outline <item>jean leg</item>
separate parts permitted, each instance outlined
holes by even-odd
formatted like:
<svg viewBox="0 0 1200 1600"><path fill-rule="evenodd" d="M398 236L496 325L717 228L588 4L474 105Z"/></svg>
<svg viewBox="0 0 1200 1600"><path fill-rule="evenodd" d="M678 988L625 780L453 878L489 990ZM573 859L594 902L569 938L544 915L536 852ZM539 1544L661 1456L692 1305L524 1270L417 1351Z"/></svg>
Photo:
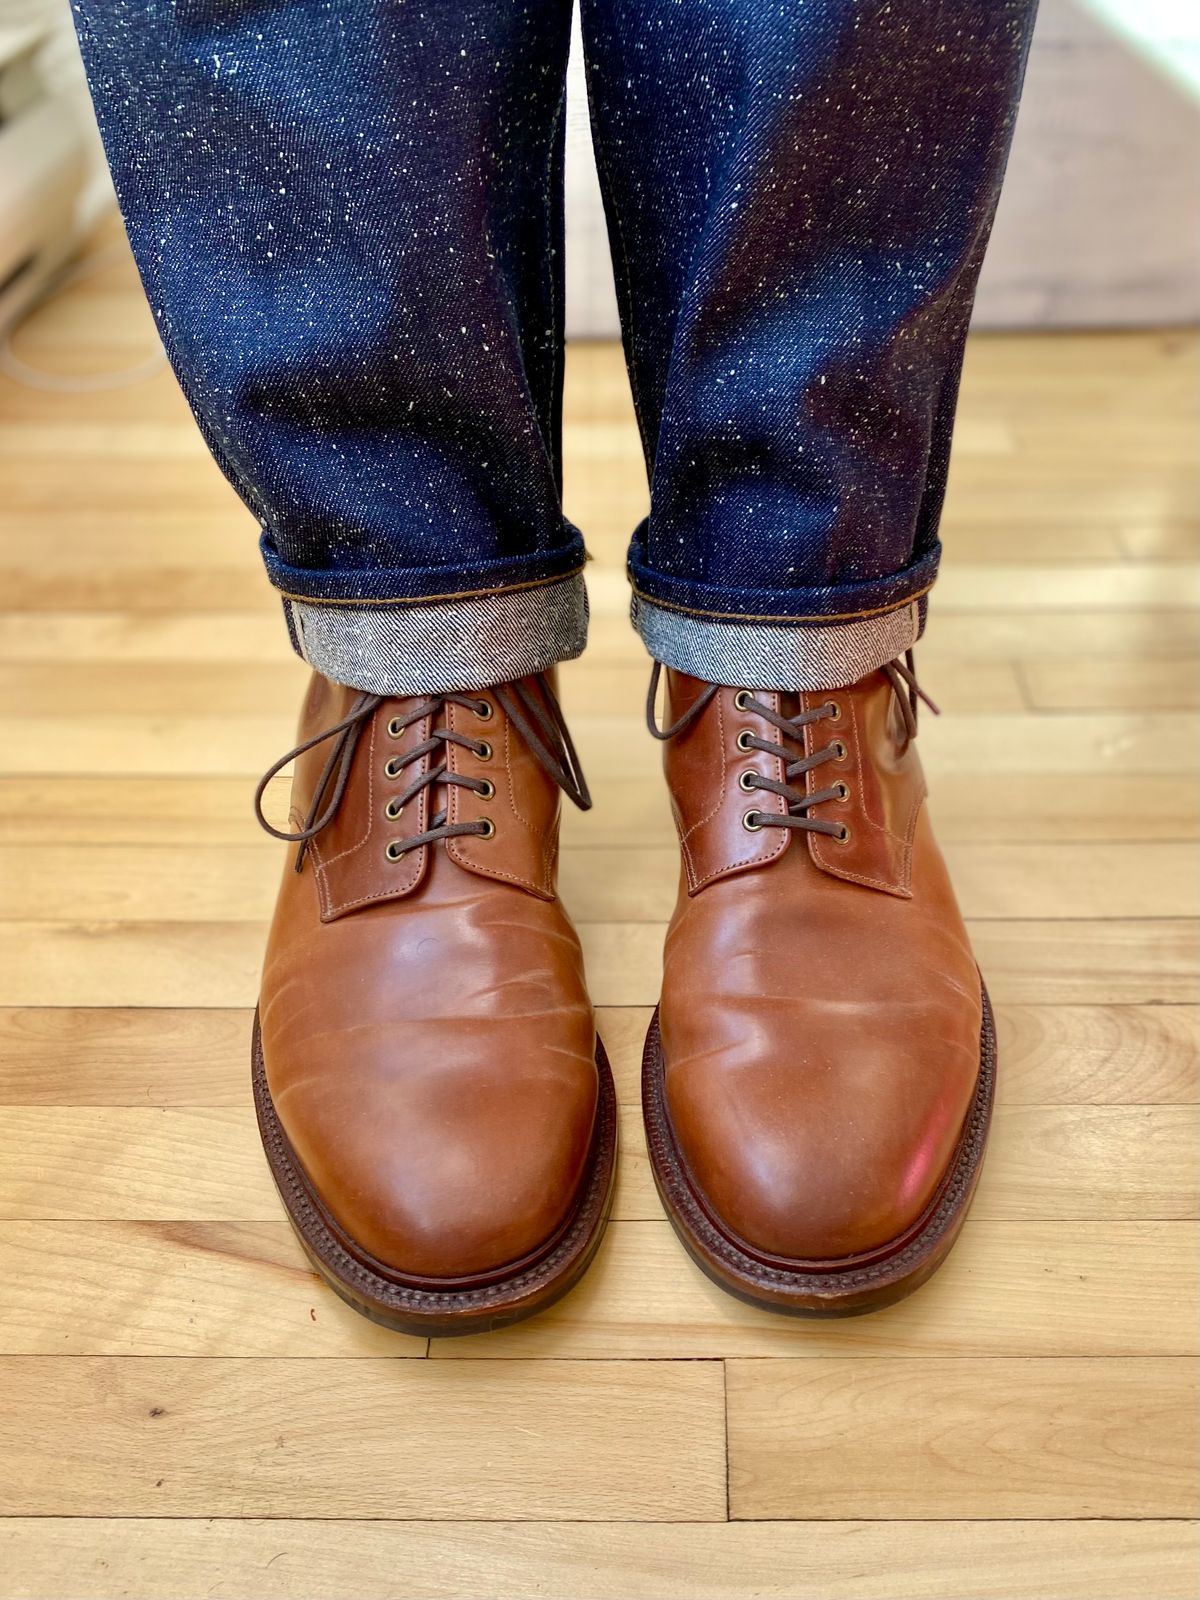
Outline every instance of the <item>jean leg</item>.
<svg viewBox="0 0 1200 1600"><path fill-rule="evenodd" d="M261 550L298 652L327 675L362 689L406 693L480 687L579 654L587 631L580 534L562 518L560 494L562 118L571 0L336 0L74 0L73 9L103 136L134 253L168 354L212 452L262 526Z"/></svg>
<svg viewBox="0 0 1200 1600"><path fill-rule="evenodd" d="M625 344L652 485L651 516L634 534L630 555L634 621L653 656L689 674L726 684L815 689L845 685L904 650L921 632L940 553L938 534L965 334L1011 138L1036 0L670 0L582 0L593 122L617 275Z"/></svg>

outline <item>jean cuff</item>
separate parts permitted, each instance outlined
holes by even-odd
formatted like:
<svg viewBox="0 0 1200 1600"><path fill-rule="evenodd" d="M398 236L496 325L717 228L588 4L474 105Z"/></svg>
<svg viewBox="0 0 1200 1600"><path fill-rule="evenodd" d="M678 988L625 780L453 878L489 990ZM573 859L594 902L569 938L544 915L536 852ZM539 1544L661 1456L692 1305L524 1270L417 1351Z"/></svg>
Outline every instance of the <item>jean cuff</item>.
<svg viewBox="0 0 1200 1600"><path fill-rule="evenodd" d="M674 669L701 680L722 685L780 691L799 690L816 692L848 686L900 655L916 643L924 629L927 611L927 592L881 612L845 621L757 619L750 621L723 618L719 620L664 606L644 597L635 586L631 610L633 624L653 658Z"/></svg>
<svg viewBox="0 0 1200 1600"><path fill-rule="evenodd" d="M587 638L588 602L581 569L567 575L444 600L391 603L320 602L290 595L282 597L291 642L299 655L324 676L353 688L385 695L417 695L478 690L548 669L581 653Z"/></svg>
<svg viewBox="0 0 1200 1600"><path fill-rule="evenodd" d="M723 685L760 689L820 691L849 685L896 657L914 644L924 629L928 593L935 579L942 549L937 542L899 571L865 580L777 590L737 587L659 573L645 562L648 528L645 522L634 533L629 556L633 623L653 658L692 677Z"/></svg>

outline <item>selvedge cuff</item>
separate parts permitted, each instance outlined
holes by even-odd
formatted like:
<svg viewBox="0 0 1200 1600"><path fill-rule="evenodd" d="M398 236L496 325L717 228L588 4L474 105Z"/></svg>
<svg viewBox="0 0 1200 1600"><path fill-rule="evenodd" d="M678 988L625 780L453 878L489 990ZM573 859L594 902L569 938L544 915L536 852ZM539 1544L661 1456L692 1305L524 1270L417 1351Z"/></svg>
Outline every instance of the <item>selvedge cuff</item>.
<svg viewBox="0 0 1200 1600"><path fill-rule="evenodd" d="M755 621L715 620L656 604L634 591L631 619L652 657L670 667L705 682L770 690L820 691L850 685L911 648L923 630L927 605L923 595L886 611L848 621Z"/></svg>
<svg viewBox="0 0 1200 1600"><path fill-rule="evenodd" d="M399 603L320 601L288 595L282 597L289 634L296 652L317 671L334 681L377 694L410 695L481 689L543 671L582 652L587 638L588 602L581 568L564 576L453 598Z"/></svg>

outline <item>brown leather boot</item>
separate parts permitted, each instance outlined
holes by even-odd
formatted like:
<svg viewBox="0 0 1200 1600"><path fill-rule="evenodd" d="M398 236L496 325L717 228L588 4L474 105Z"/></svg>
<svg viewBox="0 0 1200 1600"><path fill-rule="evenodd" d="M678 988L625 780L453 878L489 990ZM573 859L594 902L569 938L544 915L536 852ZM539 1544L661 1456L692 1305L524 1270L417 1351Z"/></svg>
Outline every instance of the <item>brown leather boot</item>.
<svg viewBox="0 0 1200 1600"><path fill-rule="evenodd" d="M656 1180L672 1222L699 1265L722 1286L754 1304L797 1313L852 1313L892 1302L915 1288L945 1257L963 1221L979 1172L993 1099L996 1047L988 1002L925 806L925 786L914 742L918 693L910 665L893 664L830 694L739 691L668 673L671 726L659 734L653 715L657 670L649 705L651 730L666 740L665 765L683 852L683 885L667 938L661 1003L646 1043L643 1089L647 1136Z"/></svg>
<svg viewBox="0 0 1200 1600"><path fill-rule="evenodd" d="M315 677L304 705L298 747L273 767L259 787L259 815L270 832L299 846L285 873L267 949L254 1042L254 1081L261 1135L283 1202L311 1260L342 1297L377 1322L416 1334L481 1331L533 1313L560 1296L582 1275L600 1240L610 1207L616 1147L614 1084L595 1031L578 939L555 893L559 787L581 806L591 804L552 687L534 677L478 693L383 699ZM295 757L290 834L269 826L260 813L267 782Z"/></svg>

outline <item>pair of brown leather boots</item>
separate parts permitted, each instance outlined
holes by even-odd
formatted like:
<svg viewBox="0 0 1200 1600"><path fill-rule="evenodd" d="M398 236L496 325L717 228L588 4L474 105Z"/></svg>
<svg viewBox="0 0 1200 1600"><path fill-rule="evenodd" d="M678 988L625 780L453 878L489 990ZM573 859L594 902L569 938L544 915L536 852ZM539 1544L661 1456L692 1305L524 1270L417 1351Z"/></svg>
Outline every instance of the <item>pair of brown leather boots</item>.
<svg viewBox="0 0 1200 1600"><path fill-rule="evenodd" d="M591 803L551 682L535 677L477 693L382 699L314 677L303 712L300 745L263 780L296 758L290 831L269 829L298 845L287 867L267 951L254 1044L254 1087L263 1140L284 1204L312 1261L342 1297L374 1320L418 1335L486 1331L541 1310L577 1282L596 1250L610 1209L616 1158L616 1095L586 987L579 941L555 893L559 793ZM831 695L714 687L669 671L667 728L659 730L683 860L680 894L666 943L662 999L646 1040L642 1093L651 1163L667 1213L696 1262L723 1287L755 1304L797 1313L855 1313L899 1299L940 1264L960 1227L978 1176L993 1095L996 1050L988 1003L929 819L914 738L919 693L909 664L894 663Z"/></svg>

